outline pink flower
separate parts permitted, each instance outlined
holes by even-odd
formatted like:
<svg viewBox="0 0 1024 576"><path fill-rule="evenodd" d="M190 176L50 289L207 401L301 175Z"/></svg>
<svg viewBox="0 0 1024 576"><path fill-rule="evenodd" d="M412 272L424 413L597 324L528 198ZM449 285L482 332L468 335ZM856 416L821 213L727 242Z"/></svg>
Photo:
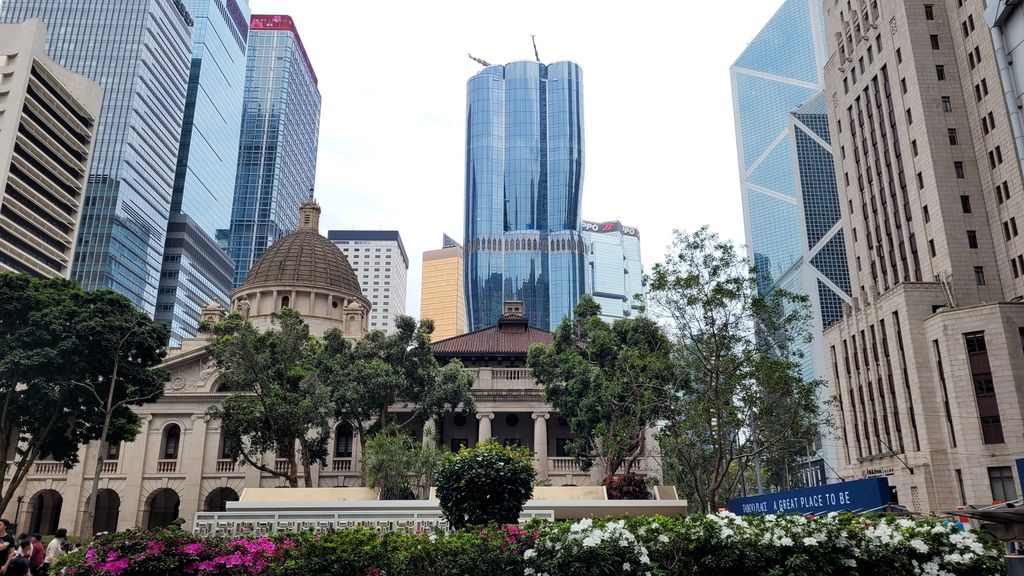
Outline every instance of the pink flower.
<svg viewBox="0 0 1024 576"><path fill-rule="evenodd" d="M190 555L197 555L201 551L203 546L201 542L195 542L193 543L187 544L181 548L181 552Z"/></svg>
<svg viewBox="0 0 1024 576"><path fill-rule="evenodd" d="M128 567L129 561L126 557L122 559L100 565L100 572L104 571L108 572L113 576L117 576Z"/></svg>
<svg viewBox="0 0 1024 576"><path fill-rule="evenodd" d="M165 547L165 543L158 541L151 541L147 544L146 553L153 555L161 553Z"/></svg>

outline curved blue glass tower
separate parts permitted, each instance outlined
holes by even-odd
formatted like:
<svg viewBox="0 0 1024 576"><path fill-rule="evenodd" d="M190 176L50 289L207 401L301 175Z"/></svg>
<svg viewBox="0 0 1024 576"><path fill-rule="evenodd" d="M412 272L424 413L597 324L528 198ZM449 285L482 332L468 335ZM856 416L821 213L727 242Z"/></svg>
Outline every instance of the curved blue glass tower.
<svg viewBox="0 0 1024 576"><path fill-rule="evenodd" d="M465 274L468 329L473 331L497 324L504 300L521 300L531 326L552 330L572 310L585 288L585 250L581 232L580 203L584 164L584 147L581 68L572 62L560 62L546 65L530 60L485 68L467 82L467 150L465 204Z"/></svg>

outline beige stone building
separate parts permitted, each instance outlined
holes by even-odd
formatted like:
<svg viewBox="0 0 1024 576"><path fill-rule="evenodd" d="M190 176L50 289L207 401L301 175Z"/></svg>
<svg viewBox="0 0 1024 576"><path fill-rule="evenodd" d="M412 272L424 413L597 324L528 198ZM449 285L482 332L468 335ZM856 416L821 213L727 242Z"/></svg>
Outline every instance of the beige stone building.
<svg viewBox="0 0 1024 576"><path fill-rule="evenodd" d="M55 63L45 54L46 28L42 20L32 19L19 24L0 24L0 271L24 272L41 277L69 277L102 99L102 91L98 84Z"/></svg>
<svg viewBox="0 0 1024 576"><path fill-rule="evenodd" d="M950 510L961 504L980 505L1019 497L1013 459L1024 456L1024 243L1018 232L1018 216L1024 228L1024 193L1017 142L1020 123L1012 124L991 34L981 0L939 0L934 2L824 0L829 57L825 67L825 93L830 102L830 125L853 294L842 321L824 332L824 341L840 439L841 474L847 478L887 475L901 503L918 512Z"/></svg>
<svg viewBox="0 0 1024 576"><path fill-rule="evenodd" d="M437 341L463 334L466 330L466 315L464 283L463 247L444 234L442 248L434 250L424 251L423 256L421 294L421 318L433 320L435 325L432 340Z"/></svg>
<svg viewBox="0 0 1024 576"><path fill-rule="evenodd" d="M197 511L222 511L227 501L237 500L244 487L282 487L284 480L224 458L219 422L206 419L206 410L228 396L218 385L218 371L209 352L210 334L202 334L170 350L164 365L172 372L163 397L158 402L139 408L143 426L135 441L112 447L103 466L94 525L85 526L85 510L91 484L91 465L66 470L57 462L37 461L3 516L17 522L19 531L51 533L60 525L77 534L165 525L179 516L190 523ZM475 414L457 415L427 425L426 443L438 438L447 446L472 445L491 436L533 448L540 476L554 485L588 485L594 481L564 453L564 441L571 437L564 421L543 401L540 390L524 363L529 344L551 342L549 332L529 328L523 315L512 304L498 326L436 343L436 353L442 364L458 357L473 371L476 380L472 390L479 411ZM246 316L258 327L269 327L272 313L287 306L300 312L315 336L337 327L354 340L367 332L370 307L344 254L317 231L320 207L311 201L300 208L300 229L273 245L250 270L244 284L231 294L231 308ZM327 466L311 468L312 484L318 487L362 486L360 471L360 442L347 423L338 423L332 436ZM218 321L227 311L213 303L204 309L203 320ZM80 450L80 463L95 462L96 442ZM270 467L289 466L289 462L266 453L262 463ZM640 470L658 476L651 463ZM423 428L413 431L423 439ZM396 405L393 410L400 414L404 408Z"/></svg>

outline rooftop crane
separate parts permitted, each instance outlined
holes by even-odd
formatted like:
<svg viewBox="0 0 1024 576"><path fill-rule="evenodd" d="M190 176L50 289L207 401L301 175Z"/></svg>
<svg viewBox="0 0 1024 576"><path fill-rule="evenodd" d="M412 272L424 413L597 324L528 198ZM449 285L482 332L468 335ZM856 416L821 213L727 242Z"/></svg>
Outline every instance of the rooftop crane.
<svg viewBox="0 0 1024 576"><path fill-rule="evenodd" d="M480 64L485 67L488 67L492 65L488 62L482 59L475 57L468 53L467 52L467 56L472 60Z"/></svg>

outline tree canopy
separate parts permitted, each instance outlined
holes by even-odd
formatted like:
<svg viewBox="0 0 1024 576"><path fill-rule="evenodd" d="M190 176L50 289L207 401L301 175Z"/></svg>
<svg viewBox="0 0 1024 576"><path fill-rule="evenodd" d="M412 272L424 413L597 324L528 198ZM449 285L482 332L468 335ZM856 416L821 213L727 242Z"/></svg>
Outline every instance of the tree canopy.
<svg viewBox="0 0 1024 576"><path fill-rule="evenodd" d="M430 340L434 322L427 320L419 322L408 316L400 315L395 319L396 331L392 334L372 330L352 346L338 333L327 333L324 343L330 352L322 368L335 394L335 417L350 422L364 440L381 429L394 419L391 408L401 405L404 416L396 423L401 426L443 417L457 411L473 411L474 404L469 392L473 378L460 362L454 361L441 368L433 355Z"/></svg>
<svg viewBox="0 0 1024 576"><path fill-rule="evenodd" d="M822 382L805 380L801 374L802 346L810 339L807 330L808 308L806 298L778 288L759 294L756 274L731 243L724 241L705 227L692 234L677 232L663 262L656 264L645 280L649 310L672 328L676 349L674 357L681 374L685 375L671 391L668 417L659 438L668 478L703 509L714 509L735 494L754 461L788 463L795 459L794 450L814 434L820 418L814 394Z"/></svg>
<svg viewBox="0 0 1024 576"><path fill-rule="evenodd" d="M4 273L0 275L0 446L8 446L8 457L0 460L0 509L7 505L37 459L54 460L69 468L77 464L79 447L96 439L117 442L133 440L139 429L139 418L129 407L155 401L161 395L168 373L155 367L164 359L168 334L166 326L149 318L124 297L110 290L82 291L74 282L62 279L38 279L27 275Z"/></svg>
<svg viewBox="0 0 1024 576"><path fill-rule="evenodd" d="M232 393L222 404L210 408L208 414L222 422L225 456L286 480L292 486L298 486L300 466L305 484L310 485L312 464L326 465L332 421L349 422L363 442L389 424L405 425L443 416L457 410L473 410L473 403L468 391L473 379L457 361L440 369L430 347L431 321L418 322L407 316L396 317L396 334L373 330L355 344L338 330L329 330L321 341L312 337L297 311L286 309L274 315L275 328L262 333L238 315L232 315L214 327L217 339L212 350L225 386ZM284 467L262 463L262 454L271 452L290 462ZM396 422L391 409L400 405L404 418Z"/></svg>
<svg viewBox="0 0 1024 576"><path fill-rule="evenodd" d="M622 319L610 325L599 317L600 307L590 296L584 296L574 310L574 317L565 319L556 330L551 348L535 344L529 351L528 362L539 384L543 385L547 399L567 420L575 438L570 447L571 452L588 468L596 458L601 461L605 474L615 474L621 467L626 474L631 473L639 460L648 455L647 432L664 415L669 404L668 394L678 376L672 361L672 344L658 325L649 318Z"/></svg>
<svg viewBox="0 0 1024 576"><path fill-rule="evenodd" d="M326 465L333 412L332 393L322 380L316 368L325 347L309 335L309 329L296 311L287 308L273 315L275 327L263 332L237 314L230 315L214 328L217 338L212 349L213 356L222 374L220 383L232 394L221 404L212 406L207 412L211 417L221 421L224 452L227 457L283 479L291 486L297 486L300 465L307 488L311 485L310 466L315 463ZM269 451L288 461L288 466L281 467L263 462L261 456Z"/></svg>

